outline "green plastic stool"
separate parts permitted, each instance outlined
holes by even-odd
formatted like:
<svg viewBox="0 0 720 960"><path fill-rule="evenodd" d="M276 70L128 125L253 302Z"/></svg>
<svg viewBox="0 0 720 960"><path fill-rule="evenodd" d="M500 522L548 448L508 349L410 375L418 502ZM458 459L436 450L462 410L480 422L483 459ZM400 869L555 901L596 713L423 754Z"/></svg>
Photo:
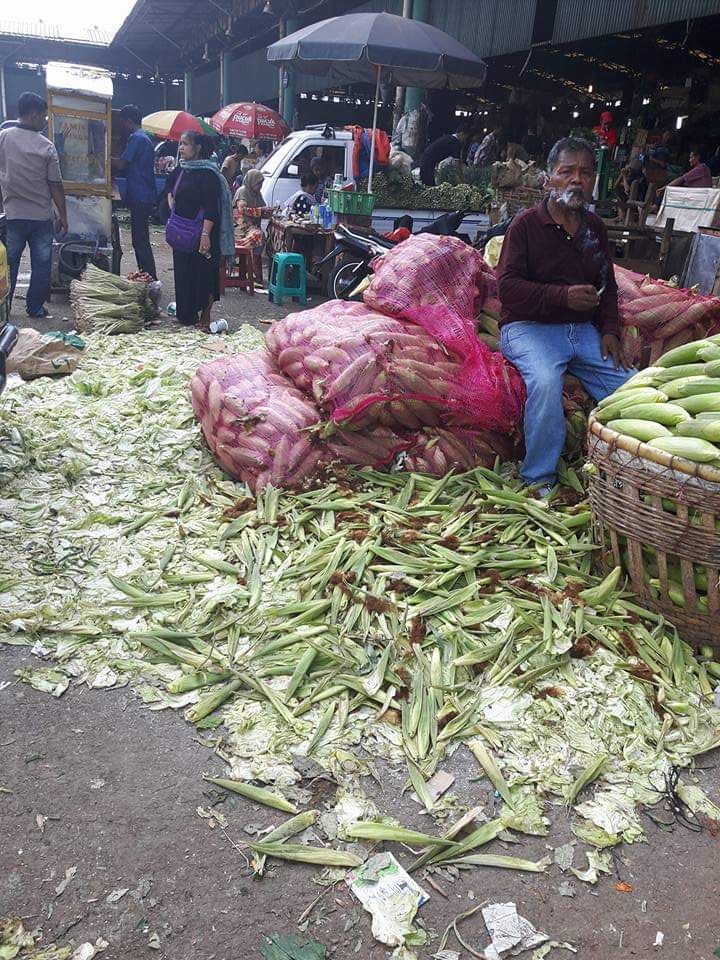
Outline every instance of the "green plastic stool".
<svg viewBox="0 0 720 960"><path fill-rule="evenodd" d="M276 253L273 257L268 288L270 301L282 306L283 297L289 296L300 301L303 305L307 305L306 272L304 256L298 253Z"/></svg>

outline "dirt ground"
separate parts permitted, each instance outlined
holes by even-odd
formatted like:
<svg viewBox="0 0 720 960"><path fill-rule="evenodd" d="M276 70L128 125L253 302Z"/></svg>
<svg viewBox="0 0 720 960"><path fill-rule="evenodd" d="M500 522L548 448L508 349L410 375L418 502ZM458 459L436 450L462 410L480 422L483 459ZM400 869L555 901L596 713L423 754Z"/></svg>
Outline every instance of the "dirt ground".
<svg viewBox="0 0 720 960"><path fill-rule="evenodd" d="M268 329L259 321L276 319L302 307L286 299L281 307L270 302L266 293L257 292L252 296L242 290L230 289L213 308L212 319L225 318L233 331L244 323L259 325L261 329ZM21 265L17 289L11 315L13 323L21 327L32 327L42 332L59 329L66 332L72 329L74 317L67 293L54 293L47 307L52 319L39 321L29 319L25 312L25 295L29 278L30 266L27 251ZM161 323L174 326L176 322L165 314L166 305L174 299L174 286L172 264L172 252L164 241L164 227L153 225L151 229L151 240L159 278L163 283L163 292L161 304L163 312ZM128 228L123 226L121 230L121 243L123 251L121 270L123 276L137 268ZM315 306L322 302L322 298L316 291L309 293L309 306ZM265 262L264 267L264 277L267 282L268 270Z"/></svg>
<svg viewBox="0 0 720 960"><path fill-rule="evenodd" d="M196 811L212 803L202 773L224 774L224 765L204 740L177 713L148 711L128 689L109 691L72 687L58 700L18 682L14 671L38 660L20 647L0 647L0 916L21 915L27 929L41 928L44 944L108 940L104 960L157 956L171 960L243 960L259 956L263 934L296 931L299 917L321 896L310 916L307 934L322 942L336 960L379 960L389 953L371 937L370 919L343 884L331 889L313 884L316 868L287 864L272 865L263 880L252 880L243 851L246 825L276 826L284 816L229 795L219 808L229 824L212 828ZM417 879L431 896L417 918L435 937L417 955L426 960L438 951L441 934L454 917L483 903L515 901L521 914L554 939L573 943L581 960L614 960L619 957L712 960L720 946L720 874L717 868L720 840L707 831L697 835L679 826L664 830L645 820L649 843L620 848L614 859L615 873L594 887L561 873L556 865L539 875L481 867L462 873L456 881L438 880L442 894L420 875ZM392 771L378 768L382 787L369 777L362 784L381 809L418 829L432 829L408 796L400 797L401 781ZM215 309L215 316L226 316L232 328L288 312L268 304L266 297L233 291ZM457 795L492 812L493 792L486 781L475 780L477 767L463 748L444 766L458 777ZM460 933L476 953L462 949L452 936L448 945L464 957L481 956L488 939L479 913L460 924ZM537 859L548 853L548 838L524 838L520 846L494 842L487 851ZM715 801L720 799L718 756L702 757L698 781ZM159 231L153 236L167 303L173 297L170 261ZM553 807L552 844L572 839L563 807ZM55 297L48 329L71 325L69 304ZM332 797L333 784L315 783L315 807ZM135 266L126 236L123 273ZM560 896L559 885L570 879L575 897ZM408 850L390 847L406 866L412 861ZM56 889L71 868L77 870L61 894ZM12 315L22 324L25 318L21 299ZM633 889L623 892L615 886L622 881ZM664 935L662 946L654 946L658 931ZM586 866L577 851L574 866ZM127 888L114 903L110 894ZM559 950L552 957L572 956Z"/></svg>

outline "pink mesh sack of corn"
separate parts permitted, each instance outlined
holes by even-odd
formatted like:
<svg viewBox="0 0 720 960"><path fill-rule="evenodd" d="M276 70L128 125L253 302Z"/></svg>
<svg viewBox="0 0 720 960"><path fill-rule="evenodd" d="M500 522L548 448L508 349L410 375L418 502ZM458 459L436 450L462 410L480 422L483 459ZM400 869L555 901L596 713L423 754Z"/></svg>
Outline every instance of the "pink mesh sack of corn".
<svg viewBox="0 0 720 960"><path fill-rule="evenodd" d="M525 395L524 383L518 372L499 353L495 353L477 337L474 319L488 295L489 268L476 250L456 238L422 234L411 238L373 262L374 277L363 298L369 307L397 318L412 321L441 343L459 366L456 374L447 376L443 389L446 412L458 421L486 429L506 431L516 426L521 418Z"/></svg>
<svg viewBox="0 0 720 960"><path fill-rule="evenodd" d="M369 429L378 425L405 430L439 423L446 404L447 378L457 376L460 366L440 343L418 326L371 311L363 304L332 301L322 307L294 314L274 324L265 339L280 368L300 389L313 396L319 405L337 424L359 429Z"/></svg>
<svg viewBox="0 0 720 960"><path fill-rule="evenodd" d="M463 471L470 470L478 466L493 468L497 457L503 460L511 460L515 454L514 446L505 436L488 431L477 431L458 429L427 428L415 435L415 442L403 459L404 469L412 472L425 473L436 476L443 476L452 469Z"/></svg>
<svg viewBox="0 0 720 960"><path fill-rule="evenodd" d="M327 442L328 453L332 459L350 465L374 467L380 469L390 466L399 454L409 449L414 444L414 436L410 434L402 435L387 427L378 427L368 431L345 430L341 429L335 430Z"/></svg>
<svg viewBox="0 0 720 960"><path fill-rule="evenodd" d="M254 491L270 483L277 487L296 487L313 475L326 454L324 447L308 430L319 422L319 413L316 407L280 373L268 351L263 348L251 352L213 361L199 367L191 381L192 404L208 445L222 467L231 476L247 483Z"/></svg>

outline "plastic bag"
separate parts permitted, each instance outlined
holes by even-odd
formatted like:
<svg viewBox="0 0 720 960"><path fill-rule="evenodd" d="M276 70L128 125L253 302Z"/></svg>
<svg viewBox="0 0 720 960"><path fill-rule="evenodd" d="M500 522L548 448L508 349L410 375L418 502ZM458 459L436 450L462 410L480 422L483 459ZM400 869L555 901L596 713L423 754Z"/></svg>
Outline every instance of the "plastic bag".
<svg viewBox="0 0 720 960"><path fill-rule="evenodd" d="M70 374L76 369L82 357L86 342L79 337L56 332L42 334L30 328L23 328L19 332L17 341L6 362L6 373L17 373L24 381L40 377Z"/></svg>
<svg viewBox="0 0 720 960"><path fill-rule="evenodd" d="M297 487L312 477L326 454L324 445L308 430L320 421L316 406L280 374L267 350L262 348L246 354L216 360L199 367L191 382L192 403L209 447L225 471L233 477L247 483L254 491L270 483L277 487Z"/></svg>

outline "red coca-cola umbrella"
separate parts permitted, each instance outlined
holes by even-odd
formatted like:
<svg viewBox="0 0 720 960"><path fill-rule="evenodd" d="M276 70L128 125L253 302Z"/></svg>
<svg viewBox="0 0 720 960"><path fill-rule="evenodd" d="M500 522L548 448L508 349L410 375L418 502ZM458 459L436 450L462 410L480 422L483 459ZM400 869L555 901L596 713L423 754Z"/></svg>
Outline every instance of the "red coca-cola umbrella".
<svg viewBox="0 0 720 960"><path fill-rule="evenodd" d="M277 112L262 104L241 102L228 105L219 110L210 120L210 124L217 132L226 137L257 139L264 139L276 141L282 140L286 136L290 129Z"/></svg>

